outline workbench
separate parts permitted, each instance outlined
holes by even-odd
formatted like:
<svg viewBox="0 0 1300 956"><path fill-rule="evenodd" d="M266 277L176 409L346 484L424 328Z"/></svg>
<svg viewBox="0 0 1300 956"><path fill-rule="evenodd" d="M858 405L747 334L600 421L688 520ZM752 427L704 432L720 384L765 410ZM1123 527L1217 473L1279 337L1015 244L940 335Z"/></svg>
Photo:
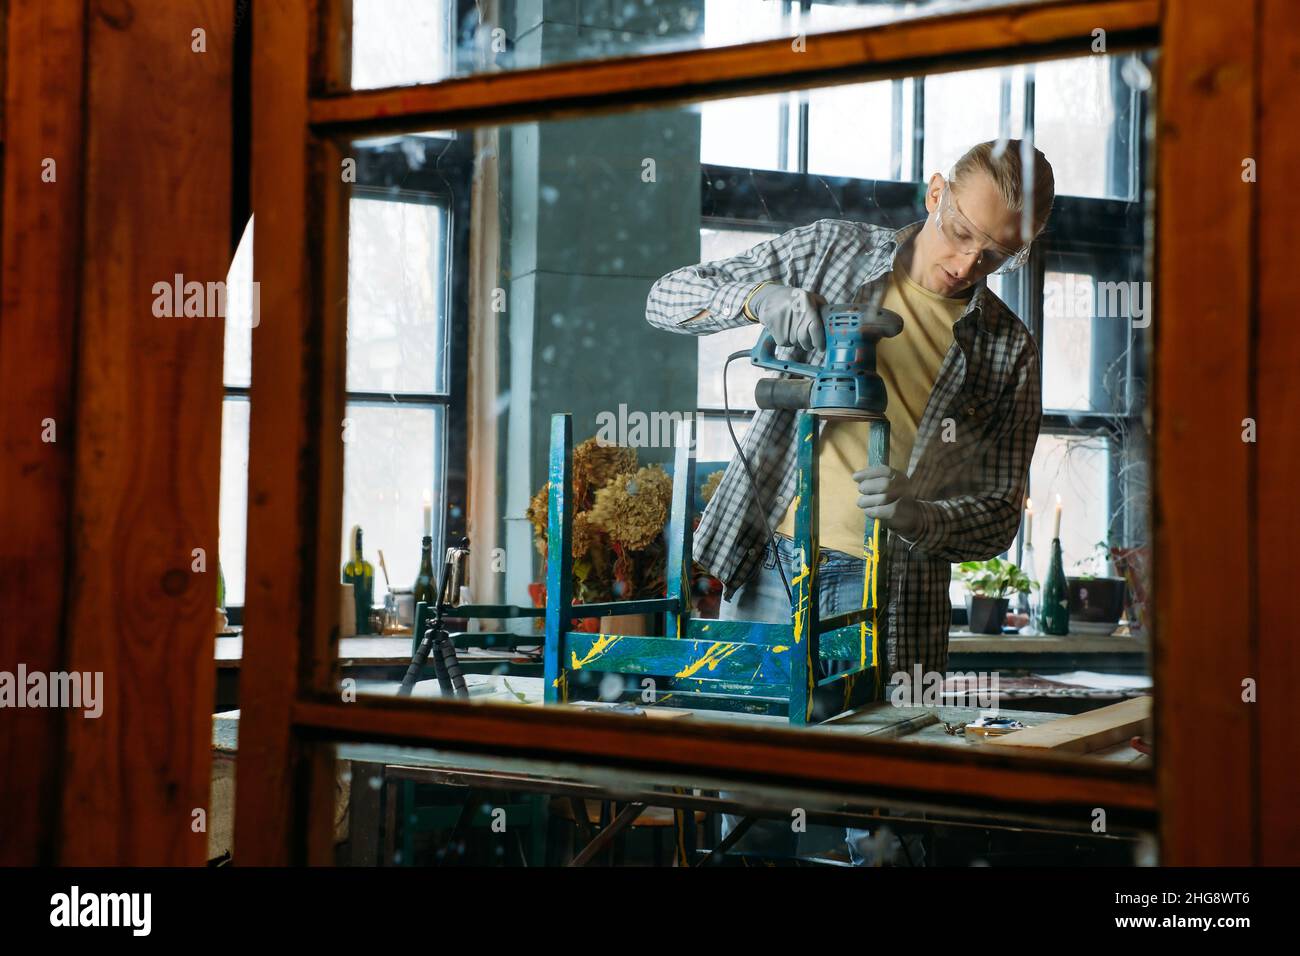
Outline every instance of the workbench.
<svg viewBox="0 0 1300 956"><path fill-rule="evenodd" d="M791 807L804 808L808 823L869 828L884 824L897 833L922 831L936 826L1008 829L1008 821L988 814L925 808L907 816L883 815L878 807L829 798L825 794L764 789L762 793L745 793L743 785L720 779L645 780L610 768L545 765L519 758L433 751L376 744L339 744L337 760L351 764L339 777L352 781L345 809L353 865L391 864L392 833L388 832L387 851L381 838L382 796L396 783L407 781L465 787L476 793L506 792L544 794L554 799L610 801L615 806L608 827L583 835L587 842L576 858L579 863L597 859L646 806L678 810L733 814L750 819L789 819ZM883 737L951 747L981 746L945 732L943 724L963 724L979 716L979 709L964 707L900 707L878 701L811 728L804 732ZM542 678L467 674L472 701L540 707L544 696ZM214 716L213 750L228 760L237 753L238 711ZM675 718L788 728L785 718L734 712L702 711ZM1082 758L1149 767L1149 759L1124 742ZM1056 821L1016 818L1014 830L1057 834L1072 833ZM398 681L360 681L359 694L395 695ZM1000 713L1010 713L1030 725L1061 719L1061 714L1002 709ZM413 696L430 698L441 696L435 679L418 682ZM611 714L607 719L651 719ZM1084 825L1077 835L1092 836ZM1129 839L1102 835L1099 839Z"/></svg>

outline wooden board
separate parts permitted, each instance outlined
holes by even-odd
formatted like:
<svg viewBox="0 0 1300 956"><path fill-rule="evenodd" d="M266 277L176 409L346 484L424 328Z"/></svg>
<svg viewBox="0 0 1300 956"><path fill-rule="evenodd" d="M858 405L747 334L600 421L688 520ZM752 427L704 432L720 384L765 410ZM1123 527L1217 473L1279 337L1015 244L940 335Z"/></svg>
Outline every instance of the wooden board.
<svg viewBox="0 0 1300 956"><path fill-rule="evenodd" d="M214 691L213 622L216 589L224 321L215 298L204 303L203 315L163 315L155 285L181 274L186 284L223 282L230 264L231 82L233 20L229 3L135 0L130 4L89 4L87 24L85 155L69 159L84 166L80 309L76 346L75 466L65 641L68 669L103 673L103 718L67 720L65 737L59 862L66 865L200 865L206 861L207 835L193 828L195 809L207 807L210 788L210 705ZM192 30L204 29L204 50L194 50Z"/></svg>
<svg viewBox="0 0 1300 956"><path fill-rule="evenodd" d="M1152 409L1154 428L1152 595L1154 599L1152 673L1157 688L1156 765L1161 812L1159 841L1162 866L1247 865L1253 863L1256 711L1242 700L1243 678L1265 679L1258 665L1252 607L1258 556L1252 551L1253 460L1260 445L1243 441L1243 418L1258 418L1262 428L1273 406L1252 401L1252 315L1258 290L1253 235L1256 196L1269 177L1260 165L1260 183L1242 182L1242 159L1256 156L1258 4L1166 3L1158 65L1155 306L1148 340L1154 343ZM1233 615L1206 612L1226 595L1235 603ZM1269 515L1273 521L1290 512L1290 505ZM1212 501L1212 530L1206 523ZM1285 550L1271 560L1287 561Z"/></svg>
<svg viewBox="0 0 1300 956"><path fill-rule="evenodd" d="M1277 865L1300 863L1300 832L1295 811L1300 805L1300 737L1292 731L1293 709L1287 689L1300 683L1300 644L1290 634L1294 624L1293 589L1290 572L1297 533L1294 484L1300 465L1300 434L1283 424L1285 411L1300 406L1300 338L1291 317L1294 297L1294 251L1300 244L1300 195L1289 181L1293 177L1261 174L1258 183L1248 187L1258 191L1257 248L1259 269L1254 408L1261 419L1255 475L1253 581L1257 603L1255 633L1259 656L1250 675L1259 683L1258 703L1239 705L1256 713L1259 818L1255 830L1256 864ZM1294 120L1294 90L1300 78L1300 7L1291 0L1266 0L1262 7L1261 82L1259 93L1259 170L1294 170L1300 162L1300 132Z"/></svg>
<svg viewBox="0 0 1300 956"><path fill-rule="evenodd" d="M0 32L9 36L4 78L3 220L0 319L0 377L5 393L0 409L0 602L4 617L0 630L0 669L12 673L21 661L32 673L63 669L62 638L75 442L73 419L78 269L80 260L85 5L28 0L0 4ZM53 864L63 713L50 707L4 710L0 735L0 818L22 824L0 825L0 866ZM53 183L42 180L45 160L55 161ZM54 441L42 440L47 418L55 423Z"/></svg>
<svg viewBox="0 0 1300 956"><path fill-rule="evenodd" d="M1144 696L1120 702L1106 707L1017 731L1002 737L988 738L985 742L989 746L1022 748L1080 754L1107 748L1137 735L1149 735L1151 731L1152 697Z"/></svg>

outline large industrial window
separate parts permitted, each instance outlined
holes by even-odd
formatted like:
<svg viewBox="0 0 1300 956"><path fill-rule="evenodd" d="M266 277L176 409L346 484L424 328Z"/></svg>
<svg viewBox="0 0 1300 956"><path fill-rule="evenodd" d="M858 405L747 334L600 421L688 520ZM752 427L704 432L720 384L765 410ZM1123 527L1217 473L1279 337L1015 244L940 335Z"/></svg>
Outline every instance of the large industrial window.
<svg viewBox="0 0 1300 956"><path fill-rule="evenodd" d="M343 528L362 527L367 558L379 569L379 550L393 588L410 587L418 572L425 505L430 512L429 531L435 542L464 527L465 443L463 417L465 334L465 211L468 201L462 143L445 133L382 140L358 156L358 181L350 201L346 419L340 425L345 451ZM253 314L251 220L232 263L228 283L231 299L226 341L221 500L221 558L233 623L238 623L245 590L249 390L252 338L262 317ZM420 174L426 155L439 159L437 172ZM340 568L351 546L345 533Z"/></svg>
<svg viewBox="0 0 1300 956"><path fill-rule="evenodd" d="M982 140L1031 136L1053 164L1057 188L1056 210L1028 266L1015 275L989 277L990 286L1034 332L1042 356L1044 421L1028 490L1040 516L1050 516L1058 497L1072 520L1062 526L1063 549L1080 572L1095 567L1097 546L1145 544L1146 508L1144 332L1150 314L1149 285L1133 280L1142 270L1144 157L1141 153L1144 94L1151 84L1150 57L1127 53L887 81L701 105L703 210L699 261L726 259L787 230L825 217L902 224L926 215L917 197L931 172L946 173L963 150ZM724 424L722 365L727 354L754 344L755 330L743 328L699 338L699 459L728 461L735 451ZM764 372L733 362L726 394L738 438L753 413L753 384ZM1048 562L1041 526L1034 558L1036 578L1042 581ZM1007 552L1012 560L1023 560L1023 531ZM954 579L951 597L960 606L963 586Z"/></svg>

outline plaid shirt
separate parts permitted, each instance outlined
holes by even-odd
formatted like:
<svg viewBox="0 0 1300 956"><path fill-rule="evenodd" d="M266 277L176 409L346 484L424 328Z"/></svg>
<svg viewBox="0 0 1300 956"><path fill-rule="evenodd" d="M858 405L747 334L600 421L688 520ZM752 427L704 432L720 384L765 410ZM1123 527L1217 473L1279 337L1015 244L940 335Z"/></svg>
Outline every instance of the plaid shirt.
<svg viewBox="0 0 1300 956"><path fill-rule="evenodd" d="M907 470L922 526L914 541L889 531L890 579L886 673L946 671L951 607L949 596L952 562L993 558L1009 548L1019 527L1029 469L1042 418L1038 348L1025 325L981 281L953 329L954 341L942 363L919 427ZM825 219L791 230L730 259L680 268L657 280L648 295L646 315L652 325L672 332L701 335L749 324L741 308L750 291L763 279L818 293L831 303L880 301L898 248L927 223L918 221L898 231L865 223ZM767 532L754 503L742 465L733 456L695 534L694 557L722 581L728 598L755 573L762 559ZM754 471L770 528L779 525L794 494L796 475L795 411L759 410L741 443ZM824 353L793 348L777 349L778 356L820 365Z"/></svg>

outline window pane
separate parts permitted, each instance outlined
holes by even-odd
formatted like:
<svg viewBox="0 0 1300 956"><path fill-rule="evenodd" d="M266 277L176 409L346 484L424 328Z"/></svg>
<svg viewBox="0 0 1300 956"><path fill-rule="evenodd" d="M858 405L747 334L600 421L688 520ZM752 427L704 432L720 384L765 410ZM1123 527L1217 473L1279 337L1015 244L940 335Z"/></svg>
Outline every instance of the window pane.
<svg viewBox="0 0 1300 956"><path fill-rule="evenodd" d="M896 104L894 82L889 81L834 87L809 93L809 130L808 171L815 174L873 179L910 179L912 147L912 89L914 84L911 80L901 82ZM899 113L900 129L894 130L895 109Z"/></svg>
<svg viewBox="0 0 1300 956"><path fill-rule="evenodd" d="M1040 64L1035 71L1035 144L1052 158L1057 194L1105 197L1113 194L1107 189L1108 157L1116 117L1110 81L1112 58L1095 56Z"/></svg>
<svg viewBox="0 0 1300 956"><path fill-rule="evenodd" d="M472 4L442 0L331 0L339 6L340 20L351 34L348 46L351 76L336 79L333 84L357 89L433 82L449 76L529 68L565 62L728 45L800 35L839 30L975 8L1004 6L1014 0L933 0L929 2L888 2L861 0L815 4L801 18L797 5L784 0L557 0L500 0L493 4Z"/></svg>
<svg viewBox="0 0 1300 956"><path fill-rule="evenodd" d="M947 176L953 164L973 145L1002 137L1019 138L1024 135L1024 87L1025 67L1001 67L928 76L924 78L924 105L925 129L923 175L927 178L935 172Z"/></svg>
<svg viewBox="0 0 1300 956"><path fill-rule="evenodd" d="M706 164L732 166L757 169L791 169L798 164L790 160L791 142L795 138L799 97L793 94L783 94L779 96L753 97L707 102L699 105L701 132L701 161ZM785 139L785 152L783 161L782 132L783 125L789 131Z"/></svg>
<svg viewBox="0 0 1300 956"><path fill-rule="evenodd" d="M444 206L424 201L403 201L397 197L380 199L354 196L350 203L348 305L347 386L351 391L445 393L447 388L446 278L447 272L447 214Z"/></svg>
<svg viewBox="0 0 1300 956"><path fill-rule="evenodd" d="M1046 272L1044 279L1044 339L1042 349L1043 383L1043 405L1045 409L1090 409L1093 375L1092 332L1095 297L1095 286L1091 276L1078 273Z"/></svg>
<svg viewBox="0 0 1300 956"><path fill-rule="evenodd" d="M249 386L251 382L251 360L252 330L256 322L260 320L260 299L252 284L254 218L250 216L226 276L227 291L223 382L229 386ZM259 313L258 317L253 316L255 308Z"/></svg>
<svg viewBox="0 0 1300 956"><path fill-rule="evenodd" d="M1030 473L1030 495L1035 513L1032 537L1035 553L1035 570L1039 581L1044 580L1048 567L1056 501L1059 494L1062 505L1061 540L1064 564L1067 574L1073 574L1078 566L1090 559L1098 542L1108 542L1112 505L1109 492L1110 442L1106 437L1092 436L1081 437L1044 434L1039 437Z"/></svg>
<svg viewBox="0 0 1300 956"><path fill-rule="evenodd" d="M354 90L433 82L451 75L451 23L454 16L452 4L420 0L350 0L352 13L351 84Z"/></svg>
<svg viewBox="0 0 1300 956"><path fill-rule="evenodd" d="M445 412L441 406L424 408L408 406L376 406L349 404L347 415L352 427L345 429L343 528L344 545L339 568L349 555L348 530L356 524L362 526L365 555L376 568L375 602L379 605L386 591L377 553L382 548L393 588L410 588L418 573L423 525L423 506L426 499L431 503L435 564L441 555L445 506Z"/></svg>
<svg viewBox="0 0 1300 956"><path fill-rule="evenodd" d="M474 413L447 426L468 431L474 558L506 604L532 606L544 600L545 503L555 416L568 414L574 440L575 484L571 495L575 590L584 602L663 595L663 534L671 491L654 466L671 465L675 452L654 421L701 409L696 462L728 460L734 452L721 415L722 360L733 350L745 356L759 331L736 314L758 279L788 281L835 302L850 299L881 278L889 232L918 216L915 183L731 168L703 178L701 114L688 104L457 130L458 153L425 152L409 160L402 186L436 174L478 184L471 216L454 215L455 248L469 250L467 299L482 304L500 284L508 307L498 314L477 307L469 317L477 348L468 371ZM988 322L980 333L1001 339L979 375L941 386L964 391L956 449L930 428L914 478L925 500L953 502L951 555L987 556L991 547L1012 545L1015 522L993 529L981 524L970 498L997 491L1023 500L1027 487L1044 512L1061 492L1071 567L1103 536L1110 510L1131 506L1120 489L1127 449L1060 433L1092 426L1088 415L1050 416L1036 462L1012 462L996 409L1015 382L1023 340ZM1049 224L1051 244L1037 251L1031 268L991 282L1040 327L1043 270L1056 282L1074 274L1096 284L1149 253L1146 195L1131 204L1070 197ZM922 423L939 376L961 374L946 334L964 305L943 295L909 296L902 282L889 290L913 333L906 351L885 355L891 411L901 437ZM356 438L349 448L349 496L361 465L393 476L374 480L377 487L397 486L410 505L406 518L364 517L370 551L406 549L414 563L419 491L385 456L408 462L433 454L431 425L416 437ZM931 148L950 142L949 162L978 139L1019 132L1025 70L985 71L978 137L961 107L973 94L948 78L961 102L936 95L939 118L930 115ZM650 647L626 641L594 668L598 635L662 635L659 621L606 625L594 620L591 643L566 643L568 700L619 696L627 685L603 672L649 674L634 656ZM762 441L750 459L769 498L756 509L775 513L793 447L786 417L763 415ZM705 676L681 677L686 662L655 660L659 690L691 692L690 707L710 696L705 681L750 682L761 661L723 661ZM1039 341L1047 381L1074 373L1089 400L1099 352L1090 324L1086 351L1068 352ZM709 572L728 574L740 556L730 538L711 552L709 530L730 529L749 504L731 497L732 513L714 512L698 542ZM917 591L947 584L919 574L904 576L896 618L927 640L942 641L947 621L915 618ZM920 280L957 292L935 274L956 237L931 227L909 251ZM823 548L861 554L855 495L823 526ZM758 267L733 258L776 235L822 220L838 220L793 237ZM739 411L750 405L755 372L744 357L733 366L729 391ZM980 190L979 206L992 222L1017 218L993 190ZM1139 549L1149 544L1141 525L1124 518L1116 543ZM776 626L789 617L778 580L763 582L777 599ZM736 548L760 550L761 534L745 533ZM737 418L736 431L757 438L759 426ZM507 627L533 637L533 621L514 620ZM898 373L919 367L927 374L913 382ZM348 153L381 148L353 141ZM647 156L655 159L655 176L645 177ZM827 454L822 478L837 474ZM957 132L941 130L945 110ZM788 500L772 518L783 523ZM1039 542L1051 534L1040 521Z"/></svg>
<svg viewBox="0 0 1300 956"><path fill-rule="evenodd" d="M1141 263L1116 259L1099 260L1090 255L1048 253L1043 289L1044 338L1042 352L1044 368L1044 407L1052 410L1083 410L1129 414L1141 373L1141 343L1137 334L1150 307L1150 284L1141 280Z"/></svg>
<svg viewBox="0 0 1300 956"><path fill-rule="evenodd" d="M219 520L219 553L226 586L227 605L243 605L245 592L248 464L249 452L249 401L241 399L228 399L223 402Z"/></svg>

